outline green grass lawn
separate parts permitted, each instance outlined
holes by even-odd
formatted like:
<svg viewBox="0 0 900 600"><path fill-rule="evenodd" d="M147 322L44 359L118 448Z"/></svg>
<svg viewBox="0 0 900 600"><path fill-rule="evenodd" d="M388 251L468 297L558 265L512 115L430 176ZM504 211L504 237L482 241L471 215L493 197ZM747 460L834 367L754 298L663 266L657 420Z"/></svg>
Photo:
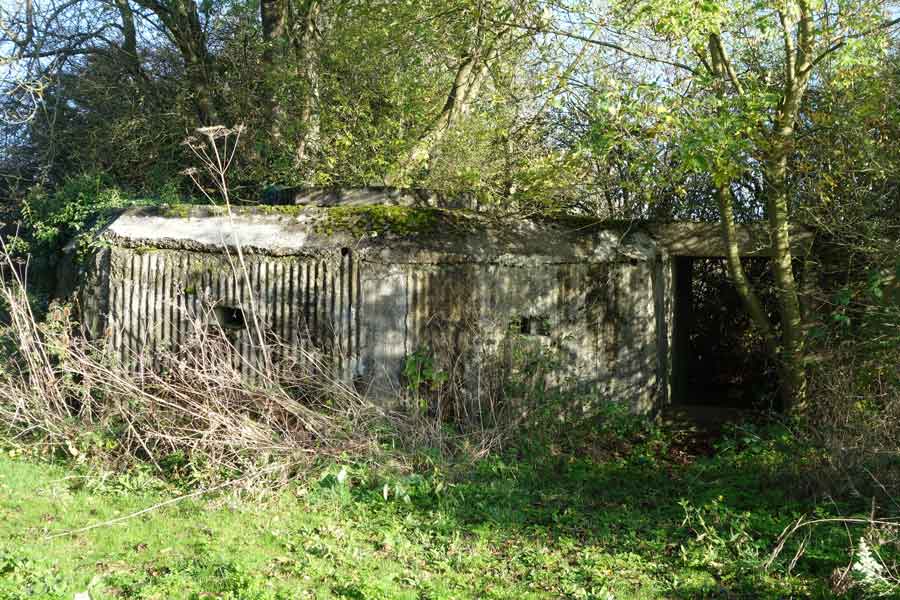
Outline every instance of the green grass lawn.
<svg viewBox="0 0 900 600"><path fill-rule="evenodd" d="M392 470L333 464L308 481L260 498L227 495L185 500L119 524L50 540L47 536L125 515L178 494L150 477L133 475L103 478L95 472L4 455L0 459L0 598L72 598L76 592L89 591L91 598L511 598L755 598L830 597L828 577L849 561L848 533L841 527L817 529L790 575L785 574L797 544L792 540L770 574L761 569L783 527L802 514L849 514L851 507L806 502L783 473L792 453L788 436L728 436L711 456L672 444L671 435L648 436L625 451L564 451L537 446L449 470L421 467L418 474L390 475Z"/></svg>

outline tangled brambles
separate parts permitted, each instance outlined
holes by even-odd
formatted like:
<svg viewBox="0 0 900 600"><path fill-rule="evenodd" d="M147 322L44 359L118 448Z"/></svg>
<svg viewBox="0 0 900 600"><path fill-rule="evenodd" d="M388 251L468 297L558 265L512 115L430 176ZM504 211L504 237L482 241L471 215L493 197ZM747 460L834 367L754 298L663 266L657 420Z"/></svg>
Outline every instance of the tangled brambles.
<svg viewBox="0 0 900 600"><path fill-rule="evenodd" d="M83 460L98 460L116 465L134 458L149 462L160 472L213 480L263 473L288 477L318 457L372 451L377 441L373 433L386 414L330 374L326 359L312 351L285 353L278 365L256 365L253 378L240 374L221 347L229 340L205 328L197 328L197 334L179 350L157 354L153 369L144 367L150 356L135 356L128 366L111 359L102 346L68 334L73 329L64 310L51 311L51 317L41 323L35 318L20 276L14 272L0 286L9 322L4 332L6 353L0 372L0 426L14 443L30 443Z"/></svg>

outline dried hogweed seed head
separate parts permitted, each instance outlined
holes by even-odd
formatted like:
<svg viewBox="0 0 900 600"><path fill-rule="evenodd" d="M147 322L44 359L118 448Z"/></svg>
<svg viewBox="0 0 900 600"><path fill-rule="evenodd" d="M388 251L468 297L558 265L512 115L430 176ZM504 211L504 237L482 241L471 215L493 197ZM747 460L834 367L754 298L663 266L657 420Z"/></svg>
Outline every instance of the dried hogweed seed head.
<svg viewBox="0 0 900 600"><path fill-rule="evenodd" d="M230 135L230 130L224 126L216 125L217 126L212 126L197 128L196 131L200 134L212 140L213 140Z"/></svg>

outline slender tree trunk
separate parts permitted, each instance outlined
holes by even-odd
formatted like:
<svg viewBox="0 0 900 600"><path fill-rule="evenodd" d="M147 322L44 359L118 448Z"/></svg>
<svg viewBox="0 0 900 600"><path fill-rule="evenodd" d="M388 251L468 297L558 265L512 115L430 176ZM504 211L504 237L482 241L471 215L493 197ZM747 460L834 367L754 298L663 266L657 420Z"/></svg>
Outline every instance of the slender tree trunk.
<svg viewBox="0 0 900 600"><path fill-rule="evenodd" d="M717 185L716 195L721 216L721 229L725 245L727 266L739 297L753 323L764 337L767 348L772 355L777 355L777 346L773 328L760 300L747 276L742 263L737 238L732 192L728 184Z"/></svg>
<svg viewBox="0 0 900 600"><path fill-rule="evenodd" d="M405 157L385 179L390 186L404 181L415 169L428 163L434 148L445 136L447 132L458 120L469 112L472 104L478 96L491 64L497 57L499 44L508 34L510 30L502 30L491 43L473 50L463 58L457 67L453 82L441 111L432 122L430 126L424 131Z"/></svg>
<svg viewBox="0 0 900 600"><path fill-rule="evenodd" d="M804 409L806 398L805 337L797 283L793 270L793 255L790 242L789 217L789 198L787 186L788 158L793 140L793 117L785 117L777 132L767 170L767 209L772 248L772 263L781 320L782 333L780 358L782 369L781 397L784 410L798 412Z"/></svg>
<svg viewBox="0 0 900 600"><path fill-rule="evenodd" d="M287 14L285 0L260 0L260 12L263 40L264 44L262 58L265 68L270 68L275 63L278 47L283 41L287 32Z"/></svg>
<svg viewBox="0 0 900 600"><path fill-rule="evenodd" d="M193 92L193 102L199 122L203 125L211 125L215 117L212 99L212 85L211 81L212 59L210 55L206 37L194 0L135 0L136 4L153 12L165 27L169 36L179 51L183 60L187 79Z"/></svg>
<svg viewBox="0 0 900 600"><path fill-rule="evenodd" d="M215 115L212 98L212 86L210 76L210 70L211 66L205 45L205 35L204 37L204 46L202 50L196 47L186 48L181 52L185 58L187 77L193 88L193 101L199 122L203 125L214 125Z"/></svg>
<svg viewBox="0 0 900 600"><path fill-rule="evenodd" d="M123 42L120 48L122 54L127 65L127 71L136 79L140 78L141 74L141 66L140 59L137 48L137 39L134 15L128 0L115 0L115 5L119 12L122 23L123 38Z"/></svg>
<svg viewBox="0 0 900 600"><path fill-rule="evenodd" d="M212 125L215 118L215 114L212 99L212 62L205 33L201 24L195 3L191 0L178 0L170 11L171 31L184 60L188 78L193 87L195 104L199 121L204 125Z"/></svg>
<svg viewBox="0 0 900 600"><path fill-rule="evenodd" d="M268 92L265 99L266 125L268 135L271 141L277 144L282 138L280 124L286 114L278 100L275 89L274 72L279 62L279 56L283 56L283 49L286 44L286 38L288 29L286 4L285 0L260 0L260 12L263 40L262 63L264 74L267 78L266 85Z"/></svg>
<svg viewBox="0 0 900 600"><path fill-rule="evenodd" d="M771 147L765 163L767 191L767 213L773 253L772 263L778 298L782 332L781 357L782 375L781 396L784 411L803 412L807 399L805 340L799 290L793 271L793 259L789 226L790 204L788 185L789 159L794 147L796 123L811 74L815 36L812 11L808 0L797 0L796 42L791 29L792 16L779 12L782 27L786 61L784 91L775 123Z"/></svg>
<svg viewBox="0 0 900 600"><path fill-rule="evenodd" d="M744 271L737 239L733 195L730 183L722 182L716 185L716 197L721 219L721 230L725 246L727 266L739 297L753 323L764 337L767 349L773 357L777 356L777 346L774 329L759 298ZM725 93L725 81L731 81L737 94L743 93L740 85L730 68L723 44L718 36L710 34L708 42L711 69L717 78L716 91L721 98Z"/></svg>
<svg viewBox="0 0 900 600"><path fill-rule="evenodd" d="M717 195L722 218L723 237L726 244L729 269L739 294L753 321L766 338L769 351L778 362L781 376L780 389L782 408L789 412L802 411L806 400L806 384L804 331L797 283L793 275L789 216L788 163L794 140L794 127L811 70L812 28L808 1L798 0L800 12L796 42L790 29L789 15L780 14L784 34L785 56L785 83L768 154L763 161L766 180L767 213L772 255L771 260L781 321L779 341L757 297L743 272L735 236L732 194L729 186L718 186ZM708 42L711 69L716 77L717 93L723 97L725 82L729 82L739 96L743 94L741 83L729 60L723 43L718 35L710 34Z"/></svg>
<svg viewBox="0 0 900 600"><path fill-rule="evenodd" d="M295 46L296 62L298 69L298 74L305 83L306 87L299 116L302 133L297 142L294 159L295 167L301 167L306 160L309 152L317 143L319 136L318 104L319 100L319 34L318 25L320 14L321 4L319 0L309 0L302 15L302 20L297 26L301 28L301 33Z"/></svg>
<svg viewBox="0 0 900 600"><path fill-rule="evenodd" d="M463 114L467 106L466 97L473 97L468 91L469 86L474 82L473 72L476 67L477 58L472 55L463 60L457 69L453 83L441 111L409 152L404 165L400 168L399 178L403 177L415 168L429 161L431 151L444 137L448 130L458 117Z"/></svg>
<svg viewBox="0 0 900 600"><path fill-rule="evenodd" d="M305 162L310 149L319 137L318 122L319 72L319 25L321 9L321 0L306 0L294 2L287 0L260 0L260 14L264 46L262 61L270 90L266 99L267 127L269 137L275 144L288 143L293 145L294 164L298 168ZM298 103L288 105L277 93L277 77L280 70L304 84L303 94ZM286 126L291 119L299 131L295 139L284 140Z"/></svg>
<svg viewBox="0 0 900 600"><path fill-rule="evenodd" d="M796 123L812 70L812 55L815 36L811 9L808 0L797 0L796 39L791 31L792 15L783 13L778 13L782 25L785 54L785 77L782 100L777 113L768 154L764 162L766 182L767 214L773 254L772 263L781 320L781 346L780 358L782 373L781 398L784 411L801 412L805 409L807 390L805 340L799 290L794 274L789 221L790 201L788 186L789 159L794 147Z"/></svg>

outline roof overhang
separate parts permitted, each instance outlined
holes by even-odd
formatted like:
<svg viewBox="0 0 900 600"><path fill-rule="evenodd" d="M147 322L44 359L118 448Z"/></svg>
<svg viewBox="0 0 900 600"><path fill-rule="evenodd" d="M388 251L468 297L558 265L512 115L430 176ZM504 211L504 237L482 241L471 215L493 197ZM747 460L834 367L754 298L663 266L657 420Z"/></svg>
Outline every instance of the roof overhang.
<svg viewBox="0 0 900 600"><path fill-rule="evenodd" d="M480 262L508 261L515 257L531 257L539 262L596 262L622 260L652 260L659 250L671 256L700 257L726 257L721 225L714 223L688 222L663 223L643 221L619 222L592 221L586 218L494 219L480 213L431 209L434 222L421 232L407 231L400 235L391 232L359 231L328 225L328 207L300 206L277 210L265 207L242 207L230 212L218 207L190 206L177 208L149 207L128 209L112 222L101 235L110 243L134 247L148 246L162 248L214 252L239 246L253 252L275 255L309 254L344 248L364 249L370 257L381 256L385 261L410 262L442 262L449 260ZM768 223L756 222L735 227L739 255L749 257L767 257L772 255ZM792 249L796 255L805 255L814 237L813 231L801 225L791 225Z"/></svg>
<svg viewBox="0 0 900 600"><path fill-rule="evenodd" d="M648 223L643 226L654 240L671 256L700 257L726 257L726 248L721 225L717 223L682 222L672 223ZM736 225L736 241L740 255L748 257L772 257L772 247L768 224L764 222ZM810 228L793 223L790 227L790 235L793 253L804 256L809 249L814 237L814 232Z"/></svg>

